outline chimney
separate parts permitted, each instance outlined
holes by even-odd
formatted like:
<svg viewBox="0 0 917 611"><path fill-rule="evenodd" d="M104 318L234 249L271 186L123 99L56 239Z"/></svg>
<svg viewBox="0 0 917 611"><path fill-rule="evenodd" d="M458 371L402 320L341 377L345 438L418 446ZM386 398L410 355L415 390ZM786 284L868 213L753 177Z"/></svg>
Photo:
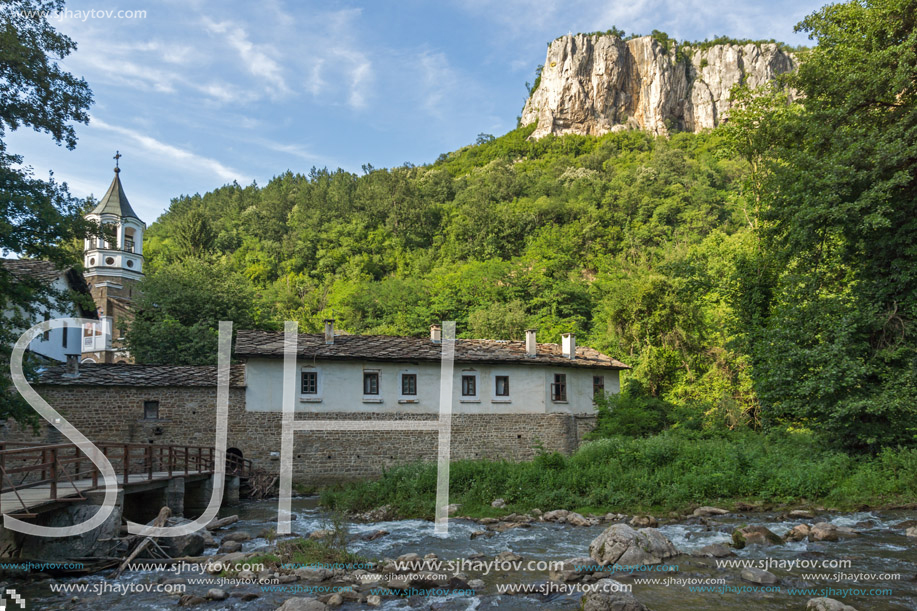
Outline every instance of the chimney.
<svg viewBox="0 0 917 611"><path fill-rule="evenodd" d="M533 357L537 356L536 329L526 329L526 338L525 342L526 354L527 357Z"/></svg>
<svg viewBox="0 0 917 611"><path fill-rule="evenodd" d="M66 365L66 374L69 376L75 377L79 376L80 355L72 354L67 356Z"/></svg>
<svg viewBox="0 0 917 611"><path fill-rule="evenodd" d="M430 327L430 338L433 343L441 343L442 339L442 328L440 324L432 324Z"/></svg>
<svg viewBox="0 0 917 611"><path fill-rule="evenodd" d="M325 344L330 345L334 343L334 319L324 319L324 334Z"/></svg>
<svg viewBox="0 0 917 611"><path fill-rule="evenodd" d="M576 343L575 334L571 333L564 333L562 336L562 347L563 355L568 358L574 359L576 354Z"/></svg>

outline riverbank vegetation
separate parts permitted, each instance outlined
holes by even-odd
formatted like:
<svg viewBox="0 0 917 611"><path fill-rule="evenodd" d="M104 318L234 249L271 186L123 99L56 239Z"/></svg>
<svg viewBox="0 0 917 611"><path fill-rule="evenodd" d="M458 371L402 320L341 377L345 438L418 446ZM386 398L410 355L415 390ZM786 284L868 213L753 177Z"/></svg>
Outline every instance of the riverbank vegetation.
<svg viewBox="0 0 917 611"><path fill-rule="evenodd" d="M557 453L543 453L530 462L456 461L451 466L449 502L462 505L457 514L478 517L539 510L569 509L584 513L688 512L698 506L711 505L733 508L738 502L768 508L787 506L823 507L841 510L917 503L917 449L886 449L873 458L858 457L824 447L811 433L794 432L763 434L750 431L717 435L669 431L649 437L614 437L588 442L569 458ZM399 516L432 519L435 504L436 464L413 464L390 469L379 479L323 491L321 498L322 505L348 511L364 511L387 504ZM503 509L491 508L492 501L502 497L507 503Z"/></svg>

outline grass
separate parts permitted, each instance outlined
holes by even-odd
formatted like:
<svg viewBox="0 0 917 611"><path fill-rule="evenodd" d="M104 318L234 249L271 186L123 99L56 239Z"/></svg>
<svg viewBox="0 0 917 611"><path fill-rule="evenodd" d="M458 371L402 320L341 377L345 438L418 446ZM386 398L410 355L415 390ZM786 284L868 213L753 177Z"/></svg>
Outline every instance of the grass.
<svg viewBox="0 0 917 611"><path fill-rule="evenodd" d="M451 464L450 503L461 503L460 514L478 517L497 516L515 511L567 509L590 513L665 511L688 511L699 505L731 506L739 502L773 505L826 505L840 510L917 502L917 449L887 450L877 456L854 456L822 447L817 439L806 433L738 433L713 438L671 431L646 438L615 437L586 443L570 458L555 453L538 455L533 461L521 463L498 461L458 461ZM436 465L428 463L391 468L378 480L357 482L322 490L321 504L337 510L362 511L389 504L400 516L432 519L436 484ZM498 511L489 505L496 498L504 498L508 506Z"/></svg>

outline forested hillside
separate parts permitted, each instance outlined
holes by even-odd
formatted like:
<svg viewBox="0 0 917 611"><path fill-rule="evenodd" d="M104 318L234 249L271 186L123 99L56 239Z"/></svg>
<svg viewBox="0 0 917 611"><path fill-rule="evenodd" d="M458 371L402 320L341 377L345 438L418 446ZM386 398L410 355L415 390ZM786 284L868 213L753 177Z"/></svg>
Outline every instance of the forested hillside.
<svg viewBox="0 0 917 611"><path fill-rule="evenodd" d="M626 394L599 419L613 433L626 424L638 435L679 427L709 431L748 426L825 434L819 440L862 452L917 443L917 61L914 0L842 3L818 10L799 24L818 44L799 56L800 67L772 86L733 89L728 120L711 132L656 138L634 130L597 137L572 135L528 141L533 125L496 138L482 134L475 145L442 156L429 166L377 170L367 165L362 175L324 170L278 176L264 187L229 185L203 196L178 198L146 234L149 264L138 315L127 337L132 351L140 361L199 362L215 359L215 322L229 317L240 326L277 327L288 318L313 331L330 315L349 333L424 334L433 321L455 320L463 337L520 338L525 327L536 327L541 341L557 341L561 332L575 331L581 340L633 366Z"/></svg>
<svg viewBox="0 0 917 611"><path fill-rule="evenodd" d="M244 301L234 308L235 320L267 327L296 319L304 330L319 330L322 318L334 315L340 328L352 333L425 334L433 321L456 320L461 337L522 338L525 327L537 327L540 341L559 341L560 332L575 331L584 342L628 362L652 394L660 393L677 402L702 401L712 417L736 422L753 404L746 359L731 348L734 318L724 299L732 284L730 266L736 254L749 248L747 207L740 192L747 165L728 152L719 134L681 134L662 140L640 132L527 140L534 125L495 139L486 137L425 167L365 168L363 174L313 169L307 176L286 172L263 187L230 185L201 196L179 198L149 230L146 247L152 283L164 278L160 293L173 295L183 276L202 276L201 290L230 281ZM185 312L189 326L207 304L196 304ZM186 358L207 357L191 349Z"/></svg>

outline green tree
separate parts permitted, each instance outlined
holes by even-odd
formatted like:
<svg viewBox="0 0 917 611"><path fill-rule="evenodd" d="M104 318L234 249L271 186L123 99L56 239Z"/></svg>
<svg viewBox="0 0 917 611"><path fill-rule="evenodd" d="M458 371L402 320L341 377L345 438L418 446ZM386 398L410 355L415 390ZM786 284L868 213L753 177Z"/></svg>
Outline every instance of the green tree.
<svg viewBox="0 0 917 611"><path fill-rule="evenodd" d="M199 209L195 208L185 213L175 225L175 238L183 256L197 257L212 251L216 236L206 215Z"/></svg>
<svg viewBox="0 0 917 611"><path fill-rule="evenodd" d="M63 10L63 1L20 0L4 2L0 7L0 253L5 256L12 252L24 257L41 258L64 266L76 263L69 247L73 240L86 237L94 228L80 216L80 202L70 196L66 187L50 178L46 181L36 178L20 156L9 151L5 138L7 132L26 127L49 134L55 143L73 149L77 141L73 123L86 123L92 98L86 82L61 69L59 62L77 47L72 40L56 31L48 22L47 15ZM36 313L67 297L55 294L46 286L33 278L13 277L4 267L0 266L0 343L0 387L9 388L9 358L12 345ZM0 395L0 417L28 418L33 414L18 396L3 391Z"/></svg>
<svg viewBox="0 0 917 611"><path fill-rule="evenodd" d="M817 41L789 82L802 96L794 111L768 114L767 142L754 142L755 150L766 152L767 174L762 183L761 235L765 251L762 264L778 270L769 299L752 301L757 309L747 319L759 321L747 341L755 367L756 386L766 418L771 422L804 422L827 431L835 441L851 448L874 450L884 445L917 444L917 194L917 2L910 0L861 0L827 6L809 16L796 27ZM746 130L752 141L759 135Z"/></svg>
<svg viewBox="0 0 917 611"><path fill-rule="evenodd" d="M140 295L136 302L136 314L126 333L126 344L137 362L149 364L216 364L217 355L218 325L221 320L233 321L235 329L253 328L255 318L255 296L249 281L242 275L229 269L226 265L198 258L189 258L160 267L141 281L138 287Z"/></svg>

